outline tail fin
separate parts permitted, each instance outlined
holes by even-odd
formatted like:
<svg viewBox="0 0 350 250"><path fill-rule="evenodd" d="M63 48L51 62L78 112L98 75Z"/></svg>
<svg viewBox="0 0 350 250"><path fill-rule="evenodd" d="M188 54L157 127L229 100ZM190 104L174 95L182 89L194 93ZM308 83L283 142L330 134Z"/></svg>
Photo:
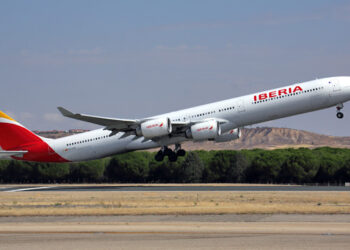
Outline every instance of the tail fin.
<svg viewBox="0 0 350 250"><path fill-rule="evenodd" d="M29 144L37 142L42 141L39 136L38 136L26 128L6 114L1 111L0 112L0 147L5 150L8 150L15 149L22 145Z"/></svg>

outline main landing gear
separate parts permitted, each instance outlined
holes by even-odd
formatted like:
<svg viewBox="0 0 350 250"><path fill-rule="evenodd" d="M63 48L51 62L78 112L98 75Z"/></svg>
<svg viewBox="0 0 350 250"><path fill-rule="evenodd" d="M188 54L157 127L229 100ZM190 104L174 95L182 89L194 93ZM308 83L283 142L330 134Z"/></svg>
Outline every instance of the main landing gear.
<svg viewBox="0 0 350 250"><path fill-rule="evenodd" d="M165 146L162 147L155 156L155 160L158 161L163 161L164 157L167 156L170 162L175 162L179 156L180 157L185 156L186 152L185 150L181 149L181 145L180 144L176 144L175 146L175 150L174 151Z"/></svg>
<svg viewBox="0 0 350 250"><path fill-rule="evenodd" d="M344 107L342 103L340 104L339 104L336 106L337 114L336 113L337 118L341 119L345 116L344 115L340 110L344 108L342 107Z"/></svg>

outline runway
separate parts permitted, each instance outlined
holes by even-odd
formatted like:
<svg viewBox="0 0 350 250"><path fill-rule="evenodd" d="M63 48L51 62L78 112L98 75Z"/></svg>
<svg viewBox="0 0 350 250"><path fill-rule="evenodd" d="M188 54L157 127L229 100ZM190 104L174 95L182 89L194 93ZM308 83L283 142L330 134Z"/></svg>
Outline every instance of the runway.
<svg viewBox="0 0 350 250"><path fill-rule="evenodd" d="M0 200L1 207L0 226L0 249L78 249L242 249L347 249L350 244L350 203L348 195L349 187L331 186L301 186L209 184L203 185L168 185L164 184L144 185L108 185L1 185Z"/></svg>
<svg viewBox="0 0 350 250"><path fill-rule="evenodd" d="M347 249L350 243L350 215L288 215L284 214L270 215L256 215L215 215L159 216L155 215L145 216L82 216L78 217L60 216L38 217L10 217L0 218L0 249L65 249L69 248L80 249L270 249Z"/></svg>
<svg viewBox="0 0 350 250"><path fill-rule="evenodd" d="M197 192L202 191L248 191L246 192L267 191L350 191L350 186L314 186L300 185L302 186L294 185L226 185L222 184L214 185L216 184L190 185L160 185L162 184L148 185L98 185L94 184L88 185L60 185L50 185L46 186L30 185L22 185L18 186L14 185L9 186L7 185L0 186L0 192L26 192L30 191L33 192L60 191L64 191L68 192L73 191L99 191L103 192L114 191L124 191L147 192L188 192L193 191Z"/></svg>

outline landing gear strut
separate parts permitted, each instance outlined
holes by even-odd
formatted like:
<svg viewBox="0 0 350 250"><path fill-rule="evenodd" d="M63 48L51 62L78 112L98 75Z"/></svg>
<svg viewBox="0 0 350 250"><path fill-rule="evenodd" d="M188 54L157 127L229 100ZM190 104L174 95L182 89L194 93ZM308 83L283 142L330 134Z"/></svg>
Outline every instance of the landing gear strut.
<svg viewBox="0 0 350 250"><path fill-rule="evenodd" d="M336 113L337 118L341 119L345 116L344 115L340 110L344 108L342 107L344 107L342 103L340 104L339 104L336 106L337 114Z"/></svg>
<svg viewBox="0 0 350 250"><path fill-rule="evenodd" d="M178 157L184 156L186 153L186 151L182 149L180 144L176 144L175 146L175 150L174 151L170 149L166 146L164 146L159 150L155 156L155 160L161 162L159 161L163 161L165 156L168 156L168 158L170 162L174 162L176 161Z"/></svg>
<svg viewBox="0 0 350 250"><path fill-rule="evenodd" d="M180 144L176 144L175 147L175 151L177 155L178 156L183 157L181 156L185 156L186 152L185 150L181 149L181 145Z"/></svg>

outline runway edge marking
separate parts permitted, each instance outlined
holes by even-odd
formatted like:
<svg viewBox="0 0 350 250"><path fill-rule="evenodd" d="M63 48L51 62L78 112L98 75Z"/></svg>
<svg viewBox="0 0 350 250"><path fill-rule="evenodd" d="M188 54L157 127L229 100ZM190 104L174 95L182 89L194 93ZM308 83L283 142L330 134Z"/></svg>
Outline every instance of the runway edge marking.
<svg viewBox="0 0 350 250"><path fill-rule="evenodd" d="M18 189L3 191L6 192L15 192L28 191L32 191L36 190L45 189L55 188L55 186L43 186L45 187L41 187L25 188Z"/></svg>

